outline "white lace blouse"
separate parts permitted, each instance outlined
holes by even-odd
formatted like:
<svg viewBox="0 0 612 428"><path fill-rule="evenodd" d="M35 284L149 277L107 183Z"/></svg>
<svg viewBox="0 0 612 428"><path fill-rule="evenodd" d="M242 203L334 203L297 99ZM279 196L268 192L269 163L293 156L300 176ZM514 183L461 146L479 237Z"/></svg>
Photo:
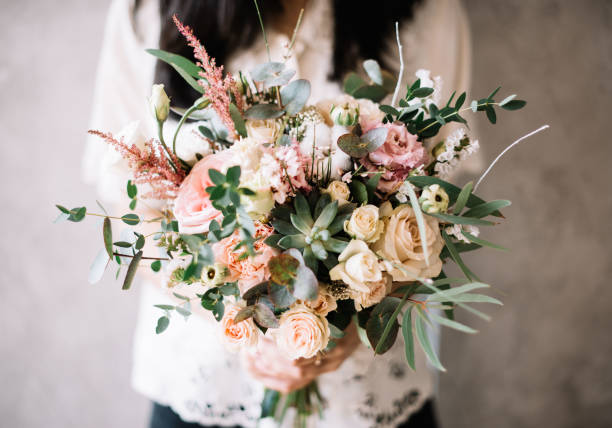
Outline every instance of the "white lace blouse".
<svg viewBox="0 0 612 428"><path fill-rule="evenodd" d="M143 280L140 286L142 297L134 348L133 387L150 399L169 406L185 420L210 425L254 427L259 416L263 387L243 370L239 355L228 353L217 339L217 322L207 313L196 314L186 322L175 315L168 330L159 335L155 335L156 320L162 313L152 305L167 303L170 297L156 285ZM324 419L316 422L318 427L392 427L404 421L434 393L435 375L428 369L424 354L417 352L417 369L414 373L405 362L403 341L400 336L395 346L385 355L374 357L372 350L362 346L335 372L322 375L319 380L321 393L329 400ZM145 102L153 77L154 59L143 51L156 46L160 25L156 0L143 0L134 23L131 0L114 0L108 15L96 84L92 128L115 132L136 119L149 126L149 135L155 135ZM452 89L467 90L469 81L470 48L467 21L458 0L426 0L416 13L413 22L400 24L404 58L406 65L404 81L412 80L417 68L431 69L433 75L441 75L444 82L443 99ZM297 69L297 77L309 79L312 84L311 102L341 93L338 83L328 81L332 53L333 23L330 0L309 0L288 67ZM101 199L113 203L122 202L127 172L118 167L117 155L101 141L90 139L87 144L84 160L84 178L97 186ZM261 37L251 48L233 56L226 68L231 71L249 68L268 59ZM286 35L268 31L272 59L280 58L288 41ZM389 63L399 67L395 40L390 38L386 53Z"/></svg>

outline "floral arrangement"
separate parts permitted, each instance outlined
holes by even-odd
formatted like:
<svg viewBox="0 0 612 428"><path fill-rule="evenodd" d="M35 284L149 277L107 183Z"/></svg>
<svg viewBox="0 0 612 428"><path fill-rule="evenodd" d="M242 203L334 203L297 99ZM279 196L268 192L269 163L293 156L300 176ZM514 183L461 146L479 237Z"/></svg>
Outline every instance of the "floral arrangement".
<svg viewBox="0 0 612 428"><path fill-rule="evenodd" d="M397 78L382 69L374 59L362 63L367 78L351 72L344 82L345 95L309 106L310 83L302 79L293 80L294 71L273 60L233 77L211 58L190 29L175 18L176 26L193 48L197 63L167 52L152 49L148 52L172 65L191 86L202 94L188 110L173 109L162 85L154 85L149 103L159 130L158 137L140 141L99 131L89 131L106 141L128 162L134 176L127 184L131 212L120 217L90 212L84 207L69 209L59 205L60 218L78 223L87 215L103 216L103 249L92 266L91 279L97 281L108 266L115 264L124 275L123 289L130 288L137 269L144 267L160 274L176 305L161 305L156 331L162 334L174 313L188 318L194 301L219 320L220 336L231 350L253 349L264 336L275 341L279 349L292 359L317 357L331 348L353 321L363 342L377 355L390 350L402 330L407 364L415 368L415 337L433 366L444 370L425 331L428 324L438 324L473 334L475 330L453 319L457 307L487 319L472 303L502 304L496 299L476 291L489 287L462 261L462 252L498 246L479 237L479 227L492 226L503 217L500 210L511 203L505 200L485 201L475 194L472 181L461 188L446 181L455 166L479 148L464 128L459 128L443 139L436 138L442 128L453 122L467 125L463 112L484 112L492 124L496 122L496 109L517 110L526 103L511 96L495 102L498 89L466 106L465 92L440 104L440 80L423 69L399 99L401 75ZM315 383L284 398L285 407L296 407L301 418L322 406ZM145 223L157 227L154 233L146 235L135 230L129 239L114 240L110 221L114 219L133 227ZM198 139L197 150L186 154L177 149L183 126L189 122ZM134 212L139 202L148 197L163 202L158 216L148 219ZM279 392L266 391L262 416L278 415ZM172 109L181 115L170 145L165 142L163 130ZM448 278L442 268L454 261L466 278ZM152 240L161 254L145 254L145 244ZM380 103L392 94L390 104Z"/></svg>

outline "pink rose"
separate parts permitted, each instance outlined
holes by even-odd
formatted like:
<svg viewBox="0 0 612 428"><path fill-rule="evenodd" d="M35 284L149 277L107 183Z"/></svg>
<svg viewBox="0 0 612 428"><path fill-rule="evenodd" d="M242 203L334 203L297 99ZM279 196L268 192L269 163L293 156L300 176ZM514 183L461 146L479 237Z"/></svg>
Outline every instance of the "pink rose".
<svg viewBox="0 0 612 428"><path fill-rule="evenodd" d="M208 155L196 163L189 174L180 186L177 197L174 202L174 207L173 212L179 224L179 232L189 234L204 233L208 231L208 228L211 221L220 217L221 213L213 207L205 188L213 185L208 174L209 169L223 170L228 164L231 158L227 152L219 152L217 153Z"/></svg>
<svg viewBox="0 0 612 428"><path fill-rule="evenodd" d="M409 133L403 124L392 124L388 123L381 126L389 129L385 143L375 151L361 159L362 164L370 171L378 171L382 167L384 171L378 186L379 189L385 192L391 191L395 186L406 178L411 170L426 163L428 158L427 153L421 142L417 140L418 137ZM364 133L378 126L372 124L370 129L364 128Z"/></svg>
<svg viewBox="0 0 612 428"><path fill-rule="evenodd" d="M281 315L279 329L275 331L277 345L286 355L289 359L310 358L326 348L329 342L330 332L329 325L326 318L316 313L309 308L302 304L296 304Z"/></svg>

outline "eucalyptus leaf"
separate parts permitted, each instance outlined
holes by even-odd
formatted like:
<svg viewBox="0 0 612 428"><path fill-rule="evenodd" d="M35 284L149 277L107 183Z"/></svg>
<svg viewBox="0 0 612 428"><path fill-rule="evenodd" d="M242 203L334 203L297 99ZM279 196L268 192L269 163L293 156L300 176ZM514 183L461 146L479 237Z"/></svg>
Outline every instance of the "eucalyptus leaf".
<svg viewBox="0 0 612 428"><path fill-rule="evenodd" d="M255 66L250 72L251 78L255 81L262 82L268 79L276 76L282 72L285 68L285 64L281 62L268 62Z"/></svg>
<svg viewBox="0 0 612 428"><path fill-rule="evenodd" d="M477 333L477 330L458 322L441 316L435 313L435 311L430 311L429 316L432 320L440 324L445 326L465 333L472 334Z"/></svg>
<svg viewBox="0 0 612 428"><path fill-rule="evenodd" d="M236 131L239 135L243 137L247 137L247 132L246 128L245 123L240 112L237 107L234 103L230 103L229 109L230 115L235 127ZM204 128L207 130L209 128ZM204 127L199 127L202 128Z"/></svg>
<svg viewBox="0 0 612 428"><path fill-rule="evenodd" d="M385 143L388 133L388 128L384 127L379 127L371 130L362 135L361 140L367 143L366 148L369 153L375 151Z"/></svg>
<svg viewBox="0 0 612 428"><path fill-rule="evenodd" d="M199 73L202 70L190 60L182 56L161 50L155 49L145 49L146 52L169 64L177 67L183 70L193 77L201 80Z"/></svg>
<svg viewBox="0 0 612 428"><path fill-rule="evenodd" d="M343 85L343 89L345 93L352 95L357 89L368 84L359 76L356 73L352 72L347 75L344 81Z"/></svg>
<svg viewBox="0 0 612 428"><path fill-rule="evenodd" d="M507 200L493 200L473 207L464 213L464 217L468 217L481 218L491 214L507 206L511 205L511 202Z"/></svg>
<svg viewBox="0 0 612 428"><path fill-rule="evenodd" d="M137 270L138 266L143 254L142 249L133 257L128 267L126 275L123 283L122 290L126 290L130 288Z"/></svg>
<svg viewBox="0 0 612 428"><path fill-rule="evenodd" d="M309 81L302 79L298 79L281 88L280 93L282 102L288 115L294 115L302 110L310 95L311 91L311 86Z"/></svg>
<svg viewBox="0 0 612 428"><path fill-rule="evenodd" d="M111 222L109 217L105 217L103 221L103 238L105 249L107 253L109 258L113 258L113 248L112 231Z"/></svg>
<svg viewBox="0 0 612 428"><path fill-rule="evenodd" d="M158 319L156 329L156 334L160 334L166 330L169 325L170 321L168 317L167 316L163 316Z"/></svg>
<svg viewBox="0 0 612 428"><path fill-rule="evenodd" d="M416 370L415 363L414 340L412 329L412 317L411 315L412 307L409 307L404 313L402 321L402 333L404 338L405 346L405 351L406 359L410 367L414 370Z"/></svg>
<svg viewBox="0 0 612 428"><path fill-rule="evenodd" d="M258 120L272 119L280 117L284 114L284 110L280 109L276 104L257 104L247 109L244 115L247 119Z"/></svg>
<svg viewBox="0 0 612 428"><path fill-rule="evenodd" d="M352 94L355 98L363 98L368 99L376 103L381 101L388 93L386 89L382 86L378 85L366 85L368 86L363 86L355 90Z"/></svg>
<svg viewBox="0 0 612 428"><path fill-rule="evenodd" d="M464 186L459 195L454 205L453 211L455 215L459 215L465 206L473 188L473 182L470 181Z"/></svg>
<svg viewBox="0 0 612 428"><path fill-rule="evenodd" d="M429 340L425 327L423 323L423 319L425 316L422 311L419 311L417 307L417 314L420 315L415 318L415 329L417 338L430 363L440 371L446 371L446 369L442 366L436 353L434 349Z"/></svg>
<svg viewBox="0 0 612 428"><path fill-rule="evenodd" d="M279 328L279 323L273 311L266 305L262 303L257 303L254 308L254 318L257 323L261 326L267 328Z"/></svg>
<svg viewBox="0 0 612 428"><path fill-rule="evenodd" d="M136 214L131 213L129 214L123 215L121 218L123 222L129 225L137 225L140 223L140 219L138 215Z"/></svg>
<svg viewBox="0 0 612 428"><path fill-rule="evenodd" d="M383 86L383 79L382 72L380 66L376 60L368 59L363 62L363 67L366 72L372 81L377 84Z"/></svg>

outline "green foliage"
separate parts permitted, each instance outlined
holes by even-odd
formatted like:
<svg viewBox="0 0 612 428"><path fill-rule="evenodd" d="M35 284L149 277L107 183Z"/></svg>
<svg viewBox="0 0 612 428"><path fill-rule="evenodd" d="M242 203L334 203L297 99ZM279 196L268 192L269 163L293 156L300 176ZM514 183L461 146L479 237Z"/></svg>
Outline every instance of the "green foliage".
<svg viewBox="0 0 612 428"><path fill-rule="evenodd" d="M383 127L377 127L360 136L351 133L342 135L338 140L338 147L344 152L350 156L356 158L360 158L374 151L384 144L388 133L388 129Z"/></svg>
<svg viewBox="0 0 612 428"><path fill-rule="evenodd" d="M240 136L245 137L248 135L246 130L245 123L240 112L234 103L231 103L229 109L230 115L235 127L236 131ZM202 127L203 129L199 130L208 138L212 141L216 141L216 139L212 132L208 128Z"/></svg>
<svg viewBox="0 0 612 428"><path fill-rule="evenodd" d="M160 334L164 332L167 328L169 325L170 321L168 317L167 316L163 316L158 319L156 329L156 334Z"/></svg>
<svg viewBox="0 0 612 428"><path fill-rule="evenodd" d="M399 329L399 325L397 321L397 317L404 301L394 297L385 297L380 303L376 305L369 318L366 324L366 331L368 339L374 349L376 354L382 354L389 350L395 342Z"/></svg>
<svg viewBox="0 0 612 428"><path fill-rule="evenodd" d="M343 86L344 92L356 98L364 98L369 99L375 102L379 102L393 90L395 83L395 79L391 73L381 69L378 63L374 59L369 59L363 62L363 67L371 81L370 84L353 72L349 73L345 79Z"/></svg>
<svg viewBox="0 0 612 428"><path fill-rule="evenodd" d="M138 266L143 255L142 250L133 256L128 268L123 284L122 289L126 290L130 288L137 270Z"/></svg>
<svg viewBox="0 0 612 428"><path fill-rule="evenodd" d="M281 100L285 108L286 114L290 116L294 115L301 111L309 98L311 91L311 86L309 81L302 79L298 79L288 84L288 85L280 89Z"/></svg>

